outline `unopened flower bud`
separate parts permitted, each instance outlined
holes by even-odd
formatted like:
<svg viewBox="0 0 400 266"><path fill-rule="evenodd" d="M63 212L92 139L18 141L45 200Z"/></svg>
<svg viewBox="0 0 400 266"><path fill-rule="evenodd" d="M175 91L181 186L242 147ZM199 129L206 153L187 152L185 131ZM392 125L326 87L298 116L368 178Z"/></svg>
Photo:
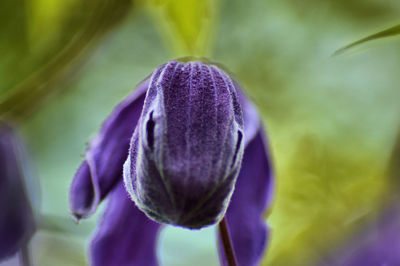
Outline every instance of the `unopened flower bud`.
<svg viewBox="0 0 400 266"><path fill-rule="evenodd" d="M125 184L132 198L140 209L152 219L159 222L168 223L190 228L198 228L212 224L222 218L228 205L241 164L243 152L243 123L242 112L233 82L227 74L216 66L198 62L181 63L172 61L154 70L152 74L141 117L131 140L130 154L124 166L124 176Z"/></svg>

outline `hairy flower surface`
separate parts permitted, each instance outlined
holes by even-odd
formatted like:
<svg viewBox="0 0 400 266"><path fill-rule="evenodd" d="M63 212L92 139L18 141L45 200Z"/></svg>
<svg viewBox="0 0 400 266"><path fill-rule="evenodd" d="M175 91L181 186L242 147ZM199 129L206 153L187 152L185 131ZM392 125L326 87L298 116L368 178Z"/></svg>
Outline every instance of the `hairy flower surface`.
<svg viewBox="0 0 400 266"><path fill-rule="evenodd" d="M109 195L108 207L91 244L90 255L92 265L157 265L155 250L158 232L162 223L171 224L189 228L199 228L218 222L225 214L239 266L257 265L264 252L268 237L268 231L263 219L264 213L268 207L272 186L272 174L269 156L261 123L256 110L241 91L237 83L218 66L198 61L185 62L171 61L156 69L150 77L140 84L137 89L117 106L103 125L98 136L91 141L86 157L77 172L70 189L70 205L72 213L77 219L90 216L102 199ZM221 263L226 264L223 249L219 246Z"/></svg>
<svg viewBox="0 0 400 266"><path fill-rule="evenodd" d="M0 121L0 206L1 210L0 215L0 261L13 255L26 245L35 230L33 213L26 191L24 180L26 165L24 161L24 152L21 144L13 129L8 125Z"/></svg>
<svg viewBox="0 0 400 266"><path fill-rule="evenodd" d="M142 114L131 141L130 154L124 166L124 179L126 187L138 207L151 218L157 222L168 223L191 228L199 228L216 222L222 218L228 205L240 167L243 153L243 117L236 90L230 78L218 68L198 62L180 63L173 61L158 68L151 77Z"/></svg>

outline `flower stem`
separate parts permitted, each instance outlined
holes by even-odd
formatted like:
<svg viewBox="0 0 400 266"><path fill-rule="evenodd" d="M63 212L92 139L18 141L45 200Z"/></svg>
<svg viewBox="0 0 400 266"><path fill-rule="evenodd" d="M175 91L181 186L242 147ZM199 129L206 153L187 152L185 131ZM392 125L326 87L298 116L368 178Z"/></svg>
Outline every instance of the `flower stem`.
<svg viewBox="0 0 400 266"><path fill-rule="evenodd" d="M237 266L237 264L232 244L230 237L226 219L226 217L225 217L220 221L219 226L219 230L220 236L222 241L226 259L228 263L229 266Z"/></svg>
<svg viewBox="0 0 400 266"><path fill-rule="evenodd" d="M22 247L19 253L20 260L20 264L23 266L31 266L32 264L30 258L29 249L27 244L23 246Z"/></svg>

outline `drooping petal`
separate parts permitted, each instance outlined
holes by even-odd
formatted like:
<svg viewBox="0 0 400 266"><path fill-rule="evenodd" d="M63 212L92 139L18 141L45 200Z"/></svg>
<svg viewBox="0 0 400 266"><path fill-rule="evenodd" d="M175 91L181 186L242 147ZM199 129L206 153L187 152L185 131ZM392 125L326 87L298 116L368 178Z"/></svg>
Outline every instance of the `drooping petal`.
<svg viewBox="0 0 400 266"><path fill-rule="evenodd" d="M215 223L222 218L228 205L240 167L243 151L243 118L236 89L230 77L215 65L209 65L199 61L184 63L172 61L156 69L153 73L142 115L138 125L137 134L132 138L130 155L128 161L130 163L129 174L124 174L126 186L136 205L150 217L159 222L169 223L190 228L198 228Z"/></svg>
<svg viewBox="0 0 400 266"><path fill-rule="evenodd" d="M269 206L272 192L272 169L268 149L263 130L259 128L253 139L249 141L244 151L242 167L240 171L233 196L228 209L226 213L226 217L234 250L239 266L247 266L258 265L265 251L268 240L269 231L265 223L264 215ZM219 240L219 249L221 264L227 265L221 242Z"/></svg>
<svg viewBox="0 0 400 266"><path fill-rule="evenodd" d="M103 124L98 135L91 141L85 156L85 160L79 168L72 182L70 189L70 208L71 212L77 219L90 216L95 210L99 203L107 194L122 178L122 172L123 164L129 151L129 142L141 114L146 92L149 82L148 79L139 85L137 89L119 104Z"/></svg>
<svg viewBox="0 0 400 266"><path fill-rule="evenodd" d="M13 129L6 125L0 122L0 261L14 254L24 246L29 241L35 230L34 215L28 198L24 180L25 173L24 171L26 166L24 160L22 146Z"/></svg>
<svg viewBox="0 0 400 266"><path fill-rule="evenodd" d="M115 265L138 266L158 266L156 254L156 242L161 225L152 221L141 211L140 211L130 199L128 194L124 188L121 181L111 193L106 211L90 246L90 261L92 266L110 266Z"/></svg>

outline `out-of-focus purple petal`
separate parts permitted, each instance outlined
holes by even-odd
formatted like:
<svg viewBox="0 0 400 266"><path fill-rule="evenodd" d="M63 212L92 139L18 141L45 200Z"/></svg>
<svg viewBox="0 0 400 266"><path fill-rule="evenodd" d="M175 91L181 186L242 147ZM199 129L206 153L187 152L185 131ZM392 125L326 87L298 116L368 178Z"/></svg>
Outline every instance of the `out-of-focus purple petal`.
<svg viewBox="0 0 400 266"><path fill-rule="evenodd" d="M245 148L242 165L231 202L226 213L226 217L233 246L239 266L247 266L258 265L265 251L268 240L269 231L265 223L264 215L269 206L272 192L273 181L272 170L268 149L263 131L260 127L255 135ZM219 249L221 264L227 265L221 242L219 240Z"/></svg>
<svg viewBox="0 0 400 266"><path fill-rule="evenodd" d="M102 221L90 245L90 261L92 266L123 266L154 266L158 265L156 254L156 242L161 225L152 221L141 211L140 211L130 199L128 194L124 188L121 181L111 193L107 208Z"/></svg>
<svg viewBox="0 0 400 266"><path fill-rule="evenodd" d="M398 201L389 203L390 206L382 207L382 212L380 217L373 219L376 221L370 222L365 226L347 243L324 258L324 260L316 264L322 266L334 266L338 265L343 266L396 266L400 265L400 207Z"/></svg>
<svg viewBox="0 0 400 266"><path fill-rule="evenodd" d="M215 223L222 218L228 205L240 167L243 153L243 118L237 92L231 79L227 74L216 66L197 61L184 63L172 61L154 70L136 136L132 139L129 163L129 175L124 174L126 186L137 206L155 221L191 228L198 228Z"/></svg>
<svg viewBox="0 0 400 266"><path fill-rule="evenodd" d="M98 135L91 141L85 156L85 160L79 168L72 182L70 189L70 209L72 214L78 219L90 216L95 210L99 203L107 194L122 178L122 172L123 164L128 154L129 146L129 142L141 114L147 88L149 83L148 79L139 85L137 89L126 98L115 108L111 114L103 124Z"/></svg>
<svg viewBox="0 0 400 266"><path fill-rule="evenodd" d="M15 132L8 126L0 122L0 261L14 254L26 244L35 231L34 216L26 191L24 179L24 166L23 155L24 151L19 140L15 135Z"/></svg>

